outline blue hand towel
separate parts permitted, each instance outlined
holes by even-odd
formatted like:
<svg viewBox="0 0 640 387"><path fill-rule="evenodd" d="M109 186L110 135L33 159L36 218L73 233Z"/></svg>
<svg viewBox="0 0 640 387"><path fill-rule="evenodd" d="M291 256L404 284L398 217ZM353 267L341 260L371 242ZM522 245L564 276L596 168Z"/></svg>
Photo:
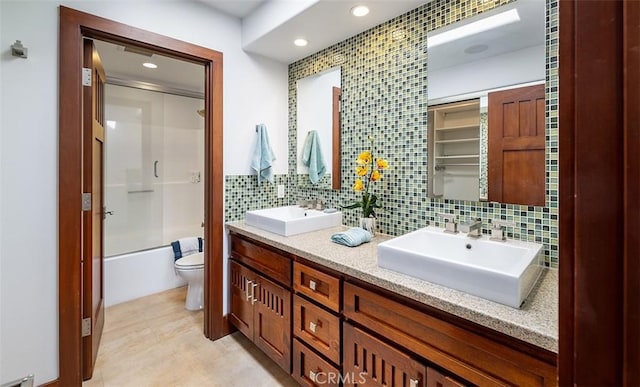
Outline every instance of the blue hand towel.
<svg viewBox="0 0 640 387"><path fill-rule="evenodd" d="M273 161L276 159L273 151L269 143L269 141L266 126L263 124L259 124L256 129L258 133L257 136L258 137L255 150L251 162L251 168L257 172L257 179L258 185L262 183L263 178L272 184L274 180L272 166Z"/></svg>
<svg viewBox="0 0 640 387"><path fill-rule="evenodd" d="M326 167L322 152L320 147L320 143L317 131L313 130L308 133L303 149L302 156L303 165L309 167L309 179L314 184L318 183L326 173Z"/></svg>
<svg viewBox="0 0 640 387"><path fill-rule="evenodd" d="M364 229L357 227L348 229L347 231L337 233L332 235L331 238L332 242L340 244L351 247L355 247L359 245L370 241L373 237L371 233Z"/></svg>

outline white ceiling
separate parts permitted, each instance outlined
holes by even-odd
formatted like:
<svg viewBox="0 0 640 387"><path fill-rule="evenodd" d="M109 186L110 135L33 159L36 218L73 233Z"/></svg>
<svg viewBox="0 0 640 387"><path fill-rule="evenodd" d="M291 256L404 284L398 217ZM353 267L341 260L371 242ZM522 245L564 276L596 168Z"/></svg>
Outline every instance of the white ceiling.
<svg viewBox="0 0 640 387"><path fill-rule="evenodd" d="M163 86L167 88L180 89L175 91L186 91L204 94L204 66L156 54L150 57L142 54L124 51L124 47L114 44L95 40L96 47L100 56L108 78L115 78L123 80L131 80ZM146 62L153 62L159 67L152 70L141 65Z"/></svg>
<svg viewBox="0 0 640 387"><path fill-rule="evenodd" d="M247 16L257 8L257 7L266 2L266 0L199 0L199 1L227 14L241 19Z"/></svg>
<svg viewBox="0 0 640 387"><path fill-rule="evenodd" d="M294 62L332 45L376 26L384 22L418 7L429 1L425 0L319 0L301 12L242 47L247 51L265 56L287 64ZM370 9L370 13L363 17L355 17L349 11L356 5L367 5ZM293 44L295 38L304 38L310 43L305 47L298 47ZM270 6L269 2L265 2L262 7Z"/></svg>
<svg viewBox="0 0 640 387"><path fill-rule="evenodd" d="M528 47L545 45L545 0L520 0L516 2L451 25L441 29L430 32L429 36L465 25L480 19L516 8L520 17L520 21L509 24L429 48L428 62L429 70L436 70L451 67L502 54L523 49ZM479 45L486 45L487 49L479 53L465 53L465 49Z"/></svg>

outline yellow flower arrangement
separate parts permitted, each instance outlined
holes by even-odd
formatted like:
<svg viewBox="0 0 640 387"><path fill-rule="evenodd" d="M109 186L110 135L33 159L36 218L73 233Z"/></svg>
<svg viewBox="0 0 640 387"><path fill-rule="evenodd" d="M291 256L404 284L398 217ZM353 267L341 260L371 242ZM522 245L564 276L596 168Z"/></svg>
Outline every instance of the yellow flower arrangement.
<svg viewBox="0 0 640 387"><path fill-rule="evenodd" d="M371 192L371 183L381 180L383 175L382 171L388 169L389 165L387 160L373 157L372 151L368 150L360 153L357 157L355 171L358 176L354 182L353 186L353 190L357 192L362 192L362 200L352 204L342 207L348 209L362 208L364 218L375 217L375 209L382 208L378 201L378 197ZM369 140L373 149L374 139L370 136Z"/></svg>

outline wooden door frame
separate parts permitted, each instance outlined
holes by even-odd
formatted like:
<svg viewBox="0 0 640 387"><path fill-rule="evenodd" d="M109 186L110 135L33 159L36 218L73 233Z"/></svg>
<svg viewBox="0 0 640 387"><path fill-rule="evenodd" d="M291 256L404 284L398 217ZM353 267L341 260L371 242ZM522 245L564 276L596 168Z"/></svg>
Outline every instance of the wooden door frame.
<svg viewBox="0 0 640 387"><path fill-rule="evenodd" d="M559 2L560 32L559 93L560 200L559 245L561 259L559 277L559 385L637 385L640 380L639 300L640 262L639 230L640 208L640 129L639 125L640 95L639 67L640 1L579 0L564 0Z"/></svg>
<svg viewBox="0 0 640 387"><path fill-rule="evenodd" d="M84 37L139 47L179 59L203 65L205 74L205 226L204 234L207 245L205 252L205 297L204 333L207 338L214 339L224 336L230 330L223 314L222 261L224 226L223 221L223 120L222 116L223 88L223 58L222 53L65 7L60 5L59 22L59 133L58 156L59 163L58 194L58 253L59 373L58 384L65 386L82 385L81 360L81 277L82 221L81 199L82 187L82 92L81 79L83 43Z"/></svg>

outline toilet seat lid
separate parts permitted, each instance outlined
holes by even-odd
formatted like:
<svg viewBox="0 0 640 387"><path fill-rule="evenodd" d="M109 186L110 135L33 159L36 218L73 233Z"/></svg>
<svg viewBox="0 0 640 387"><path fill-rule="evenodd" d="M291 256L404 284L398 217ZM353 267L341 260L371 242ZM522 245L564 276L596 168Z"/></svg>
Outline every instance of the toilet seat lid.
<svg viewBox="0 0 640 387"><path fill-rule="evenodd" d="M181 258L175 261L175 266L178 268L193 268L201 266L204 266L204 252L197 252L199 253L192 254Z"/></svg>

